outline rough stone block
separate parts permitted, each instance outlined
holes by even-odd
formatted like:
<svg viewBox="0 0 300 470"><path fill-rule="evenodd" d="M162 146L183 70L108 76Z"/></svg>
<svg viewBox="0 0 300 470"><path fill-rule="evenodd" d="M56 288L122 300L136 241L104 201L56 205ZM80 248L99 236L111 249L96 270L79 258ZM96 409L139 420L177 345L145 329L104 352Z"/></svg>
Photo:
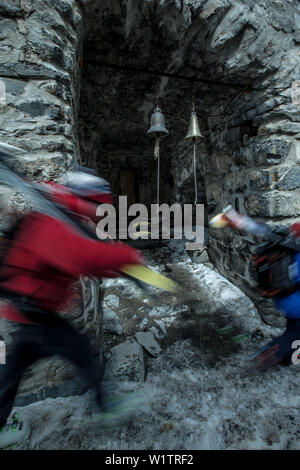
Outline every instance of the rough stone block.
<svg viewBox="0 0 300 470"><path fill-rule="evenodd" d="M287 120L283 120L283 121L267 123L259 127L258 131L258 135L273 134L283 134L290 135L299 134L300 132L300 123L295 122L291 122Z"/></svg>
<svg viewBox="0 0 300 470"><path fill-rule="evenodd" d="M300 166L299 166L292 168L286 172L282 179L280 180L276 186L276 189L281 190L294 190L298 189L298 196L296 192L294 196L300 198Z"/></svg>
<svg viewBox="0 0 300 470"><path fill-rule="evenodd" d="M116 312L114 312L111 308L107 307L103 307L103 316L104 328L106 332L113 333L120 335L123 333L123 328L120 322L120 320Z"/></svg>
<svg viewBox="0 0 300 470"><path fill-rule="evenodd" d="M111 353L111 358L107 362L105 366L104 380L114 380L112 379L123 380L144 381L145 375L143 349L141 345L134 340L129 340L112 348Z"/></svg>
<svg viewBox="0 0 300 470"><path fill-rule="evenodd" d="M282 162L288 157L291 146L291 142L286 139L276 138L272 138L261 142L257 142L251 143L246 147L241 147L238 152L235 153L236 158L236 162L248 166L262 165L269 164L277 164Z"/></svg>
<svg viewBox="0 0 300 470"><path fill-rule="evenodd" d="M190 252L190 255L193 262L198 263L207 263L210 261L207 250L206 249L202 249L204 250L194 251Z"/></svg>
<svg viewBox="0 0 300 470"><path fill-rule="evenodd" d="M295 12L297 13L294 14L295 26L295 41L296 43L300 43L300 13Z"/></svg>
<svg viewBox="0 0 300 470"><path fill-rule="evenodd" d="M250 185L251 189L258 189L271 188L278 181L280 177L286 169L282 167L276 168L272 168L267 169L249 170L249 177Z"/></svg>
<svg viewBox="0 0 300 470"><path fill-rule="evenodd" d="M148 332L138 332L134 335L139 344L141 344L148 353L155 357L156 357L160 354L161 350L160 346L157 342L154 337L154 334L150 331L146 331Z"/></svg>
<svg viewBox="0 0 300 470"><path fill-rule="evenodd" d="M262 194L251 194L245 201L245 205L248 215L252 216L273 217L294 217L300 215L300 202L299 193L287 192L270 191Z"/></svg>

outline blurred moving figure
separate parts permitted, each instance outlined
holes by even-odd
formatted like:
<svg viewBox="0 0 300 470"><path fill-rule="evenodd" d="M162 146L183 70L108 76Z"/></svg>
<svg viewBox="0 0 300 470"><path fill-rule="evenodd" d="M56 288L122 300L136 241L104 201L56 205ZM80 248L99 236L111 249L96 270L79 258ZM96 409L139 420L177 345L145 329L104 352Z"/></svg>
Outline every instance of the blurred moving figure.
<svg viewBox="0 0 300 470"><path fill-rule="evenodd" d="M32 365L36 360L57 354L75 363L80 369L88 385L96 390L97 402L100 408L104 413L110 410L109 400L103 400L103 393L100 383L101 372L95 369L86 338L74 330L67 321L55 313L66 300L66 294L70 285L83 274L100 278L117 276L119 268L128 264L143 264L142 255L136 250L118 242L107 243L91 238L76 228L76 225L40 212L38 206L22 214L18 214L14 200L16 195L14 189L1 185L0 190L0 210L3 220L3 240L10 241L2 246L2 260L0 270L0 295L9 301L1 306L0 317L18 323L18 332L14 340L13 350L7 358L6 364L0 367L0 447L5 447L24 435L24 429L11 431L14 422L5 424L11 412L20 381L26 368ZM77 171L68 175L67 186L54 184L45 185L50 191L52 200L78 217L95 218L97 204L104 202L112 202L112 195L108 183L93 175Z"/></svg>
<svg viewBox="0 0 300 470"><path fill-rule="evenodd" d="M257 276L257 285L260 295L273 300L277 309L285 315L287 319L286 329L282 335L276 338L259 350L254 358L258 369L263 370L282 362L288 365L293 362L300 363L300 350L296 348L300 346L300 223L294 223L291 227L272 230L265 224L258 223L252 219L235 211L232 206L228 206L223 212L210 220L210 225L214 228L232 227L253 234L258 235L268 241L258 247L255 255L252 260Z"/></svg>
<svg viewBox="0 0 300 470"><path fill-rule="evenodd" d="M253 260L260 277L263 275L263 279L264 285L268 284L276 288L262 293L264 296L272 298L276 308L286 317L286 328L283 334L275 338L256 353L257 366L259 369L264 370L278 363L283 363L287 365L300 363L300 320L300 223L295 223L287 229L281 229L277 232L282 238L283 246L279 246L275 243L265 243L259 249ZM298 251L295 243L295 249L290 249L283 245L288 239L298 241ZM268 277L266 281L266 273Z"/></svg>

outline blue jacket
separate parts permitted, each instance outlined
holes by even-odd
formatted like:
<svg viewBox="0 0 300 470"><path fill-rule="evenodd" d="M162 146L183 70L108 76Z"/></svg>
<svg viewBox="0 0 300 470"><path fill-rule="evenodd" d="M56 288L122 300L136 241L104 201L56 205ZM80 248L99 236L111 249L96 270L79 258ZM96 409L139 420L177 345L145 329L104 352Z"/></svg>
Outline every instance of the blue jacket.
<svg viewBox="0 0 300 470"><path fill-rule="evenodd" d="M278 310L280 310L287 318L296 319L300 319L300 290L297 291L289 296L282 298L275 299L275 304ZM294 279L295 281L300 283L300 253L295 255L295 259L297 264L297 272Z"/></svg>

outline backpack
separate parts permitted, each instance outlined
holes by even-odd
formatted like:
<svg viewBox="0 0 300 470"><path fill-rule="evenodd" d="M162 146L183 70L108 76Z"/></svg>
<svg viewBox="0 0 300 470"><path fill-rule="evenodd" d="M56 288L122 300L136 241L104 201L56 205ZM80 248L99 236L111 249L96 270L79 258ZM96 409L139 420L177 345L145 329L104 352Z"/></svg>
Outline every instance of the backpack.
<svg viewBox="0 0 300 470"><path fill-rule="evenodd" d="M300 274L298 264L295 258L297 251L282 245L277 242L268 241L262 245L260 245L251 260L255 270L258 290L262 296L272 298L289 296L300 289L300 283L295 281Z"/></svg>
<svg viewBox="0 0 300 470"><path fill-rule="evenodd" d="M1 234L0 237L0 265L2 264L6 256L8 249L9 241L5 235L3 234Z"/></svg>
<svg viewBox="0 0 300 470"><path fill-rule="evenodd" d="M35 323L42 323L47 322L53 318L53 312L41 308L35 304L34 300L30 297L21 293L13 292L3 287L2 283L7 279L7 275L4 276L2 269L10 265L6 263L9 252L13 245L15 236L17 234L23 219L23 217L19 217L17 221L11 226L9 230L3 231L0 236L0 297L9 301L27 318Z"/></svg>
<svg viewBox="0 0 300 470"><path fill-rule="evenodd" d="M0 233L0 269L3 264L5 264L5 259L11 246L12 242L17 231L20 223L21 218L19 218L19 220L13 224L11 226L8 230L2 230Z"/></svg>

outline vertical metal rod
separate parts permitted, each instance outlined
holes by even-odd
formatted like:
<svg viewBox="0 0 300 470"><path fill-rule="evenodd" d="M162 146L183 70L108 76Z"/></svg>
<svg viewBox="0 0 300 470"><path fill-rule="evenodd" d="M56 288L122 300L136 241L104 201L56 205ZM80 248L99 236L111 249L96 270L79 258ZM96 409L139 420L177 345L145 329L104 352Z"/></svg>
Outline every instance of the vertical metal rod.
<svg viewBox="0 0 300 470"><path fill-rule="evenodd" d="M197 184L196 167L196 144L195 139L193 139L194 141L193 147L194 147L193 163L194 171L194 175L195 193L195 206L197 203Z"/></svg>
<svg viewBox="0 0 300 470"><path fill-rule="evenodd" d="M160 153L158 150L157 167L157 206L159 203L159 197L160 181Z"/></svg>

